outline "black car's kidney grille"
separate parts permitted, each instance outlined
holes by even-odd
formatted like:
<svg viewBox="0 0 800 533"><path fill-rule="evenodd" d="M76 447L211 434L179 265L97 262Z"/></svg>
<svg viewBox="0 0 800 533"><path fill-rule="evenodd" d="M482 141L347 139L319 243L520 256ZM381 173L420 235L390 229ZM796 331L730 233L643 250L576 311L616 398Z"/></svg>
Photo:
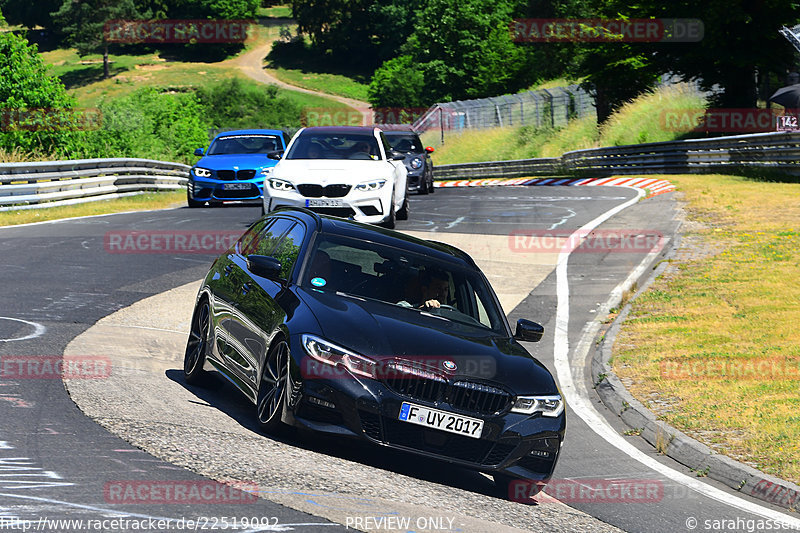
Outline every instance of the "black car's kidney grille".
<svg viewBox="0 0 800 533"><path fill-rule="evenodd" d="M447 397L447 401L454 407L467 411L484 414L491 414L500 413L509 408L513 398L511 394L499 388L484 384L466 381L458 381L451 384Z"/></svg>
<svg viewBox="0 0 800 533"><path fill-rule="evenodd" d="M419 400L434 402L443 400L447 387L447 380L442 376L413 364L408 364L401 362L392 362L387 365L383 377L384 384L398 394Z"/></svg>
<svg viewBox="0 0 800 533"><path fill-rule="evenodd" d="M296 186L302 196L312 198L317 198L321 197L334 198L344 197L350 192L351 185L337 184L328 185L324 187L318 184L302 184Z"/></svg>
<svg viewBox="0 0 800 533"><path fill-rule="evenodd" d="M242 170L237 171L237 179L240 180L249 180L254 178L256 173L256 170L252 169L246 169Z"/></svg>
<svg viewBox="0 0 800 533"><path fill-rule="evenodd" d="M387 365L382 380L387 387L398 394L414 400L433 402L445 401L458 410L471 413L489 415L502 413L510 408L513 398L511 394L500 388L485 384L463 380L451 382L444 376L414 363L392 362Z"/></svg>
<svg viewBox="0 0 800 533"><path fill-rule="evenodd" d="M236 172L233 170L216 170L217 179L222 180L231 181L235 180Z"/></svg>

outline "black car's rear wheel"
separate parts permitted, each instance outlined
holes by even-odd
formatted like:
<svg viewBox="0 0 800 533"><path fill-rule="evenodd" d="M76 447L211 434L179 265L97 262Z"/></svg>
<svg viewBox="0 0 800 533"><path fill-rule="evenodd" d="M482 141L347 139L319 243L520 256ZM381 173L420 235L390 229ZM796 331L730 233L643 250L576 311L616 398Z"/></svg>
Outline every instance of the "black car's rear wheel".
<svg viewBox="0 0 800 533"><path fill-rule="evenodd" d="M289 347L287 343L281 340L272 346L265 360L262 370L262 374L257 397L257 415L260 426L267 432L274 432L282 426L281 418L285 400L288 375Z"/></svg>
<svg viewBox="0 0 800 533"><path fill-rule="evenodd" d="M196 309L192 321L184 359L184 375L186 382L193 384L200 383L205 374L203 368L211 336L211 327L210 306L207 299L203 299Z"/></svg>

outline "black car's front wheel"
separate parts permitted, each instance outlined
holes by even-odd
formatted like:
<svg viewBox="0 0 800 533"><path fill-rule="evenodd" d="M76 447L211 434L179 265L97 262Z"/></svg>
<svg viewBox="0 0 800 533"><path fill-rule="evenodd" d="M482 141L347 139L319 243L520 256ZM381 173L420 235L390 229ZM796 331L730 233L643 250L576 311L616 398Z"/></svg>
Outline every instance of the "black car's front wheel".
<svg viewBox="0 0 800 533"><path fill-rule="evenodd" d="M205 373L203 368L211 336L211 317L210 306L207 300L204 298L195 310L190 329L190 333L186 348L184 359L184 376L187 383L194 384L200 383Z"/></svg>
<svg viewBox="0 0 800 533"><path fill-rule="evenodd" d="M288 371L289 351L288 344L282 340L272 346L265 360L262 370L262 374L257 397L257 415L260 426L267 432L274 432L282 426L281 418L283 410L288 378Z"/></svg>

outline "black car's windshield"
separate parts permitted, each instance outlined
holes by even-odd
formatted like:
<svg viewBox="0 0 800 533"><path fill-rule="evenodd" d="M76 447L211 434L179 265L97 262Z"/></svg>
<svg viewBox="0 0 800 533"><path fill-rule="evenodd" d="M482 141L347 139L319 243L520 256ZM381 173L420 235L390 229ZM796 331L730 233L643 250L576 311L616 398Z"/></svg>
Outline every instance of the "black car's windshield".
<svg viewBox="0 0 800 533"><path fill-rule="evenodd" d="M386 138L393 150L401 152L422 152L422 145L417 135L413 134L403 134L385 133Z"/></svg>
<svg viewBox="0 0 800 533"><path fill-rule="evenodd" d="M315 134L301 134L292 145L284 159L335 159L380 160L381 156L376 138L369 134L343 133Z"/></svg>
<svg viewBox="0 0 800 533"><path fill-rule="evenodd" d="M312 289L335 292L375 300L408 310L431 313L454 322L493 331L501 335L506 335L505 322L489 286L478 272L454 263L392 247L339 236L321 236L318 240L300 285ZM440 306L432 309L424 304L435 299Z"/></svg>
<svg viewBox="0 0 800 533"><path fill-rule="evenodd" d="M209 149L207 155L248 154L266 154L273 151L277 151L283 149L282 144L277 136L267 135L247 134L249 135L235 135L218 137L212 144Z"/></svg>

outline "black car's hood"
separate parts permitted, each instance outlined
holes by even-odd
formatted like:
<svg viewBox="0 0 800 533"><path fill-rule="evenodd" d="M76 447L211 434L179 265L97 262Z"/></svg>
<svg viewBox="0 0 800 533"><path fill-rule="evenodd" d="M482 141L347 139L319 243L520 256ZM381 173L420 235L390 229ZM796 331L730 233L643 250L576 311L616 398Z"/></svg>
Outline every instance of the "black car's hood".
<svg viewBox="0 0 800 533"><path fill-rule="evenodd" d="M320 325L320 336L342 347L376 359L400 358L422 363L456 377L468 377L502 384L515 394L556 394L557 388L550 372L514 340L491 331L442 319L416 310L375 301L309 289L299 289L298 294L315 316ZM457 369L448 371L446 360L456 364Z"/></svg>

